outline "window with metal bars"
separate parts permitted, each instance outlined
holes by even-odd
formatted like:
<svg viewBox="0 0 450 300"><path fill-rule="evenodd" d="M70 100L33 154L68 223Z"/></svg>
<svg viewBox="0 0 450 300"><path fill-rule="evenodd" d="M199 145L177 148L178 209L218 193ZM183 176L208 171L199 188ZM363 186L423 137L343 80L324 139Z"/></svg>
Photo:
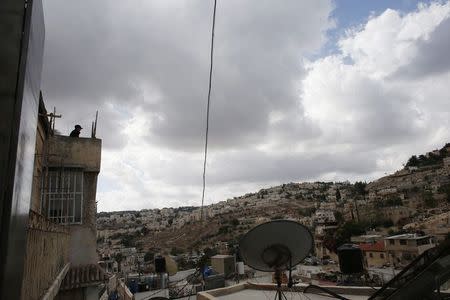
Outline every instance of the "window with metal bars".
<svg viewBox="0 0 450 300"><path fill-rule="evenodd" d="M79 169L73 169L61 168L59 169L50 169L48 173L42 194L43 204L42 210L50 220L50 221L61 224L82 224L83 192L83 171Z"/></svg>

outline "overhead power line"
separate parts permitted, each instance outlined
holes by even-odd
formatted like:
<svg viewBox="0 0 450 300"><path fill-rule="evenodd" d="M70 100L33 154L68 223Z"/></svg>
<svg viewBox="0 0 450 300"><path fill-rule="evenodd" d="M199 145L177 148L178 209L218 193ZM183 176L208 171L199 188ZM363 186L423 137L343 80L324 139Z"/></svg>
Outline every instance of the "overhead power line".
<svg viewBox="0 0 450 300"><path fill-rule="evenodd" d="M211 93L212 81L213 65L214 43L215 20L216 16L216 12L217 0L214 0L213 16L212 23L211 37L210 58L209 84L208 86L207 109L206 119L205 142L204 152L203 173L203 186L202 190L201 209L201 219L203 222L204 214L203 210L205 193L206 183L206 168L207 160L208 146L209 126L210 104Z"/></svg>

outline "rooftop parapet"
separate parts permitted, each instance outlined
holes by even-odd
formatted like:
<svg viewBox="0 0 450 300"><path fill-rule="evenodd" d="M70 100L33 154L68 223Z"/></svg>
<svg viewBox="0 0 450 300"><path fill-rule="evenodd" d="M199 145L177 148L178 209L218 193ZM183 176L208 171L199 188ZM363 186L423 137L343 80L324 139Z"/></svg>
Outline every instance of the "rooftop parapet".
<svg viewBox="0 0 450 300"><path fill-rule="evenodd" d="M86 172L99 172L101 163L101 146L102 142L101 139L93 138L82 138L84 137L77 138L66 136L56 135L50 137L48 141L48 166L53 167L82 168Z"/></svg>

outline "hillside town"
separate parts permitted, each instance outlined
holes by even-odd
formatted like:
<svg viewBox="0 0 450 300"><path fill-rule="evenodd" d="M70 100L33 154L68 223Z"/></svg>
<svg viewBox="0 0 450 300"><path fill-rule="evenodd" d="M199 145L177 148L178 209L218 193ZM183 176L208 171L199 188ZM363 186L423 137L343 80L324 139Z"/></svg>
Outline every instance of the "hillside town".
<svg viewBox="0 0 450 300"><path fill-rule="evenodd" d="M203 207L206 220L201 222L202 209L198 207L184 207L101 213L97 216L97 242L99 255L111 269L124 275L154 271L153 259L156 254L168 255L176 261L180 270L193 268L201 255L207 252L222 255L235 255L239 238L249 230L259 224L278 219L294 220L308 227L314 234L314 254L304 263L325 266L336 269L338 261L337 248L346 243L353 243L361 248L366 266L375 269L393 269L394 274L412 261L426 250L434 247L450 237L450 143L440 149L418 156L412 156L403 169L372 182L334 182L290 183L264 189Z"/></svg>
<svg viewBox="0 0 450 300"><path fill-rule="evenodd" d="M0 3L0 31L2 35L0 100L0 299L41 300L189 300L288 299L395 300L450 299L450 109L448 100L450 1L286 1L282 6L272 1L99 1L75 1L9 0Z"/></svg>

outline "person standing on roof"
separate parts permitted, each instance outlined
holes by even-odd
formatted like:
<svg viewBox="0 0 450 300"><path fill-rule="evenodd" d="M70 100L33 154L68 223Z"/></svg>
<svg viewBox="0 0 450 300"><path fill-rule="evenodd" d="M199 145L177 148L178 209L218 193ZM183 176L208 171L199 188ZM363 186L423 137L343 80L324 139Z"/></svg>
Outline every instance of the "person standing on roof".
<svg viewBox="0 0 450 300"><path fill-rule="evenodd" d="M83 129L80 125L76 124L78 125L75 125L75 129L70 133L70 137L79 137L79 135L81 131L81 129Z"/></svg>

